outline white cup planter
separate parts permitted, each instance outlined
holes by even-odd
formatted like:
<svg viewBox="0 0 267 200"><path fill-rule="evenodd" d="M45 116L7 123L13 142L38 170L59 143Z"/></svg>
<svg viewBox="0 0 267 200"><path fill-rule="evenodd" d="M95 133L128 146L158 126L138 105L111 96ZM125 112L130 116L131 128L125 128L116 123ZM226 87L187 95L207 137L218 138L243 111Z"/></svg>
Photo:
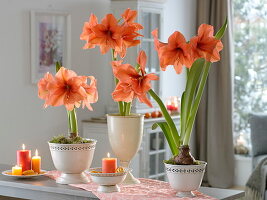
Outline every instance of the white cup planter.
<svg viewBox="0 0 267 200"><path fill-rule="evenodd" d="M116 156L120 161L121 166L125 168L129 168L130 162L135 155L138 151L140 147L142 141L143 131L144 119L144 115L138 114L132 114L129 116L122 116L114 114L107 114L108 130L108 134L110 143L113 151ZM127 185L132 184L137 184L141 182L134 177L129 170L123 184Z"/></svg>
<svg viewBox="0 0 267 200"><path fill-rule="evenodd" d="M201 163L198 165L177 165L165 164L166 171L169 182L172 188L177 191L177 192L176 196L181 197L192 197L195 195L191 192L197 190L198 190L202 182L203 177L205 172L206 165L207 163L203 161L198 161Z"/></svg>
<svg viewBox="0 0 267 200"><path fill-rule="evenodd" d="M69 184L88 183L89 179L85 176L84 171L90 168L92 161L94 153L95 147L97 141L91 139L89 140L93 142L88 143L78 144L65 144L49 143L50 150L53 162L56 169L61 172L61 176L56 179L56 182L60 184Z"/></svg>

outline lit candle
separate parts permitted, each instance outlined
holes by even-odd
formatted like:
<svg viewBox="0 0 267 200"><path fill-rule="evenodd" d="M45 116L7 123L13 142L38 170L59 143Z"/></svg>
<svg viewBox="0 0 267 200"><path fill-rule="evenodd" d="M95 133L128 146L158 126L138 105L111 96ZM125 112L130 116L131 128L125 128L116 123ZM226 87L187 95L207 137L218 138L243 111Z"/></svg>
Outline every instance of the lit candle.
<svg viewBox="0 0 267 200"><path fill-rule="evenodd" d="M170 110L170 112L173 108L171 101L167 101L167 106L166 104L167 110Z"/></svg>
<svg viewBox="0 0 267 200"><path fill-rule="evenodd" d="M32 157L32 170L37 173L39 174L41 170L41 158L42 157L38 156L38 151L36 148L35 154L36 155Z"/></svg>
<svg viewBox="0 0 267 200"><path fill-rule="evenodd" d="M117 159L115 158L110 158L110 154L108 152L107 154L107 158L103 158L102 161L102 173L115 173L117 168Z"/></svg>
<svg viewBox="0 0 267 200"><path fill-rule="evenodd" d="M237 145L243 145L244 146L246 142L243 136L243 134L240 134L239 138L237 140Z"/></svg>
<svg viewBox="0 0 267 200"><path fill-rule="evenodd" d="M22 167L22 172L27 170L31 170L31 151L29 150L25 150L25 146L23 143L22 148L22 150L18 150L17 153L17 165Z"/></svg>
<svg viewBox="0 0 267 200"><path fill-rule="evenodd" d="M12 167L12 175L22 175L22 167L15 165L17 166Z"/></svg>

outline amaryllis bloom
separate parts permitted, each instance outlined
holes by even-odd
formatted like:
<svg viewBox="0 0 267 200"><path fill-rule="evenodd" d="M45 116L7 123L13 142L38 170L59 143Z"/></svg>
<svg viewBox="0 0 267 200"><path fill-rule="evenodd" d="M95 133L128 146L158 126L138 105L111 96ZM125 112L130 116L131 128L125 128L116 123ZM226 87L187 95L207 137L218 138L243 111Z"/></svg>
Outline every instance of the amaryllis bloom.
<svg viewBox="0 0 267 200"><path fill-rule="evenodd" d="M145 70L147 59L146 53L142 50L141 50L138 55L136 62L140 65L140 69L143 76L145 74Z"/></svg>
<svg viewBox="0 0 267 200"><path fill-rule="evenodd" d="M135 20L137 16L137 12L136 10L132 10L129 8L127 9L126 9L122 15L121 15L123 19L126 24L135 26L137 30L143 29L143 26L140 24L133 21Z"/></svg>
<svg viewBox="0 0 267 200"><path fill-rule="evenodd" d="M159 42L157 37L157 32L153 30L152 34L154 34L154 41L155 47L158 52L161 70L165 71L167 66L169 65L173 65L175 69L176 73L180 74L182 71L183 64L184 65L188 68L190 68L193 62L191 55L191 47L186 41L185 37L181 33L177 31L170 35L169 40L168 38L168 43L166 44Z"/></svg>
<svg viewBox="0 0 267 200"><path fill-rule="evenodd" d="M86 49L93 48L99 46L102 54L106 54L109 49L114 49L115 57L119 54L122 59L126 56L127 48L140 44L140 40L136 37L143 36L136 31L143 29L142 25L135 22L134 21L137 15L136 11L130 9L126 9L122 15L122 19L118 20L111 14L107 14L103 19L99 25L97 19L95 15L91 14L89 21L84 23L83 31L79 39L87 41L83 48Z"/></svg>
<svg viewBox="0 0 267 200"><path fill-rule="evenodd" d="M103 19L100 24L94 25L91 29L93 32L92 37L89 38L89 43L97 45L101 46L100 47L101 53L104 54L111 48L116 50L117 51L121 51L122 41L121 37L122 35L122 28L118 23L115 17L111 14L107 14Z"/></svg>
<svg viewBox="0 0 267 200"><path fill-rule="evenodd" d="M154 47L157 52L158 52L159 48L160 48L167 45L167 43L160 42L158 38L158 29L156 29L151 32L151 33L154 39Z"/></svg>
<svg viewBox="0 0 267 200"><path fill-rule="evenodd" d="M122 15L121 15L125 22L129 23L133 22L136 18L137 16L137 12L136 10L132 10L129 8L127 9L126 9Z"/></svg>
<svg viewBox="0 0 267 200"><path fill-rule="evenodd" d="M136 46L141 43L140 42L140 40L136 37L143 36L136 31L140 31L138 30L143 29L143 26L141 24L134 22L137 16L137 11L133 10L132 10L128 8L124 12L121 16L122 16L123 22L121 25L122 29L122 33L121 37L122 41L122 46L121 51L119 51L115 50L115 57L118 53L122 59L123 58L126 56L127 48L131 47Z"/></svg>
<svg viewBox="0 0 267 200"><path fill-rule="evenodd" d="M87 76L78 76L74 71L61 67L54 77L51 74L47 73L44 78L39 81L38 86L38 93L40 98L45 100L45 107L49 106L56 106L65 105L67 110L73 110L75 106L79 107L82 102L90 109L90 103L93 103L97 101L97 91L95 85L96 83L94 78L88 77L92 80L90 85L87 85Z"/></svg>
<svg viewBox="0 0 267 200"><path fill-rule="evenodd" d="M38 83L38 97L41 99L45 100L45 102L48 100L50 95L48 88L49 88L49 84L53 84L54 82L54 78L51 74L47 72L44 76L44 78L40 79L40 81ZM45 107L47 107L47 104L45 103L44 106Z"/></svg>
<svg viewBox="0 0 267 200"><path fill-rule="evenodd" d="M136 39L137 37L141 36L143 36L135 31L137 30L136 27L133 25L124 25L122 31L122 37L121 35L122 42L121 51L115 51L115 53L119 54L121 58L124 58L126 54L127 50L127 48L134 46L138 46L136 45L140 44L140 40Z"/></svg>
<svg viewBox="0 0 267 200"><path fill-rule="evenodd" d="M98 20L96 16L93 14L91 14L91 15L88 22L85 22L83 27L83 31L81 35L80 34L80 39L86 41L86 43L83 48L83 49L94 48L95 48L95 44L90 43L89 41L90 37L94 34L92 30L92 26L93 27L98 24Z"/></svg>
<svg viewBox="0 0 267 200"><path fill-rule="evenodd" d="M147 93L151 88L151 83L149 83L153 80L158 80L158 77L154 74L153 73L149 74L145 74L146 55L142 50L139 54L137 61L140 66L140 68L141 74L137 72L135 68L129 64L122 64L122 61L113 61L112 64L114 76L119 80L119 82L116 87L113 93L112 94L113 99L116 101L132 102L133 98L138 98L139 101L146 104L151 107L152 107L152 105L150 101L147 97Z"/></svg>
<svg viewBox="0 0 267 200"><path fill-rule="evenodd" d="M82 86L85 90L87 94L87 96L83 101L83 109L84 107L85 105L89 110L93 110L91 106L91 103L93 103L97 102L98 98L98 93L96 85L97 85L97 80L92 76L88 76L88 77L91 81L89 86L87 83L87 79L82 85Z"/></svg>
<svg viewBox="0 0 267 200"><path fill-rule="evenodd" d="M203 24L199 26L198 31L198 35L194 37L191 38L190 43L190 44L192 48L192 52L194 59L201 58L205 58L207 61L212 62L216 62L220 60L220 56L219 52L223 49L223 45L221 41L217 39L213 36L214 32L214 30L213 26L207 24Z"/></svg>

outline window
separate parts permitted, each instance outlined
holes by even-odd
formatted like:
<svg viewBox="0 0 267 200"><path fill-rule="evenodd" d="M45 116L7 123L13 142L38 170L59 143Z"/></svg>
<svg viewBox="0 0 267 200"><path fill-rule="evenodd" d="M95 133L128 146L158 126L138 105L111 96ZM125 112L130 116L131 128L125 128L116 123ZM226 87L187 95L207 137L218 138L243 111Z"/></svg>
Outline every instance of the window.
<svg viewBox="0 0 267 200"><path fill-rule="evenodd" d="M159 32L159 38L161 37L160 32L161 34L161 26L160 28L161 22L161 14L156 12L152 12L151 10L145 11L147 10L142 10L141 14L142 18L141 24L145 27L144 28L141 32L141 34L145 37L141 38L141 49L145 51L146 52L148 61L147 66L147 73L154 73L159 76L160 76L160 70L157 52L154 49L154 40L151 34L151 33L154 29L158 28ZM152 81L152 87L157 94L161 95L160 92L160 81ZM151 100L153 101L152 97Z"/></svg>
<svg viewBox="0 0 267 200"><path fill-rule="evenodd" d="M235 66L234 89L234 127L235 139L243 134L248 141L250 137L250 129L248 121L248 114L251 112L267 112L267 0L233 0L234 16L234 35L235 57Z"/></svg>

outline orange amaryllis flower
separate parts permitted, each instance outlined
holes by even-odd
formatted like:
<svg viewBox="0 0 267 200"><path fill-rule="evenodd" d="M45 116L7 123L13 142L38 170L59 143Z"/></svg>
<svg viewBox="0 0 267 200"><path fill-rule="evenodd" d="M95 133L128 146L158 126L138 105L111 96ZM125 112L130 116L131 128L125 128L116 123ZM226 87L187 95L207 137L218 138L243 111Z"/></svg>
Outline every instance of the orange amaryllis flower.
<svg viewBox="0 0 267 200"><path fill-rule="evenodd" d="M97 85L97 82L95 78L96 77L90 76L87 77L91 80L90 85L87 85L87 80L85 80L85 81L82 85L82 86L85 90L87 94L86 100L85 98L83 101L83 109L85 105L89 110L93 110L90 104L93 103L97 102L98 98L98 93L96 85Z"/></svg>
<svg viewBox="0 0 267 200"><path fill-rule="evenodd" d="M177 31L172 34L169 38L167 44L162 43L158 41L157 37L157 33L158 32L154 31L154 41L155 47L158 52L158 54L160 62L161 70L165 71L167 66L169 65L173 65L175 69L178 74L182 72L182 66L184 65L188 68L190 68L193 62L191 55L191 48L189 44L188 45L185 38L181 33Z"/></svg>
<svg viewBox="0 0 267 200"><path fill-rule="evenodd" d="M53 84L54 82L54 78L51 74L47 72L44 76L44 78L40 79L40 81L38 83L38 97L41 99L45 100L45 102L44 107L46 108L48 106L46 102L48 101L50 94L49 90L48 87L49 89L49 84Z"/></svg>
<svg viewBox="0 0 267 200"><path fill-rule="evenodd" d="M121 52L115 52L121 55L119 56L122 58L124 58L126 54L127 48L134 46L138 46L136 45L140 44L140 40L136 39L138 37L144 35L142 35L137 32L138 30L143 29L143 26L141 24L134 22L134 21L137 16L137 11L133 10L129 9L126 9L122 15L121 15L124 21L121 26L122 26L123 29L122 34L122 47Z"/></svg>
<svg viewBox="0 0 267 200"><path fill-rule="evenodd" d="M141 50L138 55L136 62L140 65L140 69L143 76L146 72L145 71L145 70L147 59L147 57L145 51Z"/></svg>
<svg viewBox="0 0 267 200"><path fill-rule="evenodd" d="M79 107L82 102L90 109L89 103L93 103L97 101L97 91L95 85L96 84L95 79L88 77L92 80L90 86L87 83L87 76L78 76L74 71L66 69L63 67L61 67L54 77L50 74L46 74L44 78L39 81L38 86L38 93L40 98L45 100L45 108L49 105L54 106L66 105L67 110L73 110L75 106Z"/></svg>
<svg viewBox="0 0 267 200"><path fill-rule="evenodd" d="M96 46L100 46L101 53L104 54L111 48L115 50L115 58L119 54L123 59L126 54L127 48L140 44L140 40L136 37L143 36L136 31L144 28L141 24L134 22L137 15L136 11L130 9L126 9L122 16L123 21L121 24L115 18L112 14L107 14L103 19L99 25L97 19L95 15L91 14L89 21L84 23L83 31L79 39L87 41L83 48L86 49L93 48Z"/></svg>
<svg viewBox="0 0 267 200"><path fill-rule="evenodd" d="M159 48L160 48L167 45L167 43L160 42L158 38L158 29L156 29L151 32L151 33L154 39L154 46L156 51L158 52Z"/></svg>
<svg viewBox="0 0 267 200"><path fill-rule="evenodd" d="M126 9L122 15L121 15L124 20L125 23L131 25L135 26L137 30L143 29L143 26L140 24L133 21L135 20L137 16L137 12L136 10L132 10L129 8L127 9Z"/></svg>
<svg viewBox="0 0 267 200"><path fill-rule="evenodd" d="M194 59L201 58L205 58L207 61L212 62L216 62L220 60L220 56L219 52L223 49L223 45L221 41L217 39L213 36L214 32L214 30L213 26L207 24L203 24L199 26L198 31L198 35L192 38L191 37L190 43L192 48L192 52Z"/></svg>
<svg viewBox="0 0 267 200"><path fill-rule="evenodd" d="M122 41L121 39L122 35L122 28L118 23L115 17L111 14L107 14L103 19L100 24L94 25L91 29L94 34L90 35L93 36L89 38L89 43L97 45L101 46L100 47L101 53L104 54L111 48L116 50L120 52L121 51Z"/></svg>
<svg viewBox="0 0 267 200"><path fill-rule="evenodd" d="M143 36L135 31L137 30L136 27L133 25L128 25L124 24L126 25L122 26L123 29L121 38L122 40L122 44L121 51L116 51L114 52L119 54L121 58L124 58L126 54L127 48L134 46L138 46L136 45L140 44L140 40L136 39L137 37L141 36Z"/></svg>
<svg viewBox="0 0 267 200"><path fill-rule="evenodd" d="M122 15L121 15L125 22L129 23L133 22L136 18L137 16L137 12L136 10L132 10L129 8L127 9L126 9Z"/></svg>
<svg viewBox="0 0 267 200"><path fill-rule="evenodd" d="M85 40L86 42L86 43L83 48L83 49L94 48L95 48L95 44L90 43L89 41L90 37L92 37L94 33L93 33L92 29L94 26L98 24L98 22L97 17L93 14L91 14L89 21L84 23L83 30L82 34L80 36L80 40Z"/></svg>
<svg viewBox="0 0 267 200"><path fill-rule="evenodd" d="M122 64L122 61L113 61L112 63L114 76L119 80L119 82L116 87L113 93L112 94L113 100L118 101L131 102L134 98L138 98L140 102L145 103L149 106L152 107L152 105L146 94L151 88L150 80L158 80L158 77L154 74L153 73L149 74L145 74L144 72L145 64L146 64L144 59L146 59L144 52L140 52L138 57L138 61L140 66L141 74L140 74L136 71L134 67L129 64Z"/></svg>

